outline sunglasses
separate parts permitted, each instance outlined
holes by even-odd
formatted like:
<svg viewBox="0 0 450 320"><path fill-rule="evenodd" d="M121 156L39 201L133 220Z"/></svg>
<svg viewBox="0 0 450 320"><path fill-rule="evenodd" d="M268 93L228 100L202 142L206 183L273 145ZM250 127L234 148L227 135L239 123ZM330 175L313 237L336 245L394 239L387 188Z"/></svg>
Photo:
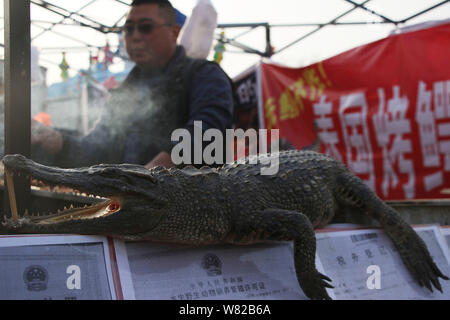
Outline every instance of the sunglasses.
<svg viewBox="0 0 450 320"><path fill-rule="evenodd" d="M143 35L147 35L153 32L155 28L161 27L164 26L169 26L173 25L168 23L162 24L143 23L141 24L134 25L132 24L128 24L123 26L122 31L125 35L131 35L133 34L135 29L137 29L139 33Z"/></svg>

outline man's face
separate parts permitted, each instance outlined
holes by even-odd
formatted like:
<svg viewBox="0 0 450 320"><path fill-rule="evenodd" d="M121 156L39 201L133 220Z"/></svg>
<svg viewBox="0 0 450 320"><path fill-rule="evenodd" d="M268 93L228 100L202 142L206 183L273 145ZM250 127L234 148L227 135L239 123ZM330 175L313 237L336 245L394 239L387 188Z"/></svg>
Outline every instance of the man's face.
<svg viewBox="0 0 450 320"><path fill-rule="evenodd" d="M176 48L177 39L180 29L179 25L168 25L168 22L163 17L159 15L159 8L157 4L142 4L144 5L133 6L128 15L125 25L125 31L124 36L126 49L130 59L140 67L145 68L157 68L162 67L167 63L174 53Z"/></svg>

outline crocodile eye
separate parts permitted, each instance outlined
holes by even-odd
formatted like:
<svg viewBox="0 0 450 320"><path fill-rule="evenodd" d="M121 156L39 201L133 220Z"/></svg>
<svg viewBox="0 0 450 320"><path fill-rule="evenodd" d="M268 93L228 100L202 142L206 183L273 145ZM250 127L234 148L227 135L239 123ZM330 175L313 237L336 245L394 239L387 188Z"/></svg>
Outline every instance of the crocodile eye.
<svg viewBox="0 0 450 320"><path fill-rule="evenodd" d="M117 211L120 210L120 204L116 202L112 202L114 203L109 204L107 208L108 212L108 213L112 213Z"/></svg>

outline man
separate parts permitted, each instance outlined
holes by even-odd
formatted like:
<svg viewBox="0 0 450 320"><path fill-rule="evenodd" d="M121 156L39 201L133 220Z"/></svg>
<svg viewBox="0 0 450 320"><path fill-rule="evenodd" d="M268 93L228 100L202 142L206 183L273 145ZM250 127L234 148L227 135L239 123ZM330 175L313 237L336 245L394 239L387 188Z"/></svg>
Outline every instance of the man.
<svg viewBox="0 0 450 320"><path fill-rule="evenodd" d="M90 165L103 162L112 163L135 163L145 165L149 168L159 165L172 168L171 149L177 143L171 141L171 133L178 128L186 128L193 138L194 121L201 121L203 131L213 127L223 132L232 126L233 106L233 98L230 80L219 66L213 62L188 58L183 48L176 44L180 28L176 23L175 10L167 0L133 0L123 29L126 49L131 59L136 65L119 88L112 92L111 98L100 122L90 134L82 138L69 136L61 132L32 122L32 145L45 150L55 156L55 164L69 167Z"/></svg>

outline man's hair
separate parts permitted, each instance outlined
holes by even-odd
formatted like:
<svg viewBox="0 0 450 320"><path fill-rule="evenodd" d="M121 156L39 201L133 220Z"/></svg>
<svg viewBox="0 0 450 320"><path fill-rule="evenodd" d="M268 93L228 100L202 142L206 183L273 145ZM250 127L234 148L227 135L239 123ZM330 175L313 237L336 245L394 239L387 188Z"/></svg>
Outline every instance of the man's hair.
<svg viewBox="0 0 450 320"><path fill-rule="evenodd" d="M175 10L171 3L167 0L133 0L131 4L131 6L137 6L145 4L154 4L158 5L159 8L159 12L160 16L164 18L167 23L172 24L176 24L176 15Z"/></svg>

